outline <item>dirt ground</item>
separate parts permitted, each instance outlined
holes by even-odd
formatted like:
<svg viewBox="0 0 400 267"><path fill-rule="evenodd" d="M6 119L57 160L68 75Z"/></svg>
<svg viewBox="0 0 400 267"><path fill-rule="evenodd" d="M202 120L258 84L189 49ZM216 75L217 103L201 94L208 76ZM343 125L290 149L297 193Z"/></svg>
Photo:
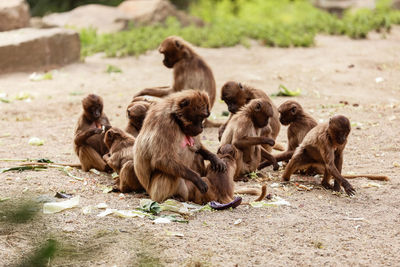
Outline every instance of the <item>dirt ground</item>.
<svg viewBox="0 0 400 267"><path fill-rule="evenodd" d="M97 217L97 212L83 215L81 207L106 202L111 208L131 209L136 207L143 195L110 193L103 193L103 187L112 185L112 178L107 174L84 173L73 169L72 174L83 177L84 181L74 180L55 168L42 171L9 172L0 174L0 198L11 197L0 203L2 208L27 198L44 198L54 196L55 192L63 191L81 196L80 207L49 215L38 212L37 216L25 223L0 222L0 265L7 266L18 263L23 256L29 255L36 244L50 237L59 241L63 246L54 259L47 263L52 266L291 266L395 266L399 264L400 239L400 28L396 27L386 38L373 32L367 40L351 40L345 37L318 36L314 48L267 48L254 43L250 48L238 47L215 49L197 49L213 69L218 89L228 80L238 80L262 89L270 94L277 92L280 83L291 89L301 88L303 94L295 98L321 123L334 114L344 114L350 118L353 126L344 157L343 173L371 173L388 175L392 181L378 183L382 187L364 187L369 181L361 178L349 181L358 192L353 198L322 189L319 178L294 175L292 181L314 188L310 191L302 191L294 184L270 188L271 183L279 183L282 170L275 172L270 168L264 169L269 192L290 201L291 206L256 208L241 205L237 209L218 212L203 211L189 218L189 223L153 224L151 220L144 218ZM29 80L30 73L17 73L0 76L0 92L6 93L11 97L20 92L27 92L35 97L29 102L16 100L9 103L0 103L0 158L49 158L56 162L78 163L72 144L75 125L81 110L81 98L88 93L97 93L104 97L105 111L114 126L125 128L125 109L134 93L145 87L171 84L172 72L161 64L162 56L155 50L137 58L106 58L100 54L86 58L85 62L74 64L58 69L51 80L34 82ZM217 129L205 129L203 134L206 146L215 152L218 146ZM213 110L215 120L224 121L220 113L228 108L218 100ZM45 140L44 146L30 146L27 141L34 136ZM105 73L108 63L122 68L123 73ZM286 144L286 127L282 127L278 140ZM16 162L0 162L0 167L16 166ZM277 106L289 98L278 97L273 99ZM258 186L262 181L253 180L245 184ZM172 236L171 232L182 233L183 237ZM347 101L349 105L341 105L339 101ZM242 223L234 224L240 218Z"/></svg>

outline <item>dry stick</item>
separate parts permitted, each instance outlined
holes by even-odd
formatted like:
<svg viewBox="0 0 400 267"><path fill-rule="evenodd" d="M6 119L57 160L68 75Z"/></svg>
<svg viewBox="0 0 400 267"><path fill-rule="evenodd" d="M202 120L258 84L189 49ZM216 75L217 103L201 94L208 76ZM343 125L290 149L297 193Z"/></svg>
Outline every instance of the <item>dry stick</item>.
<svg viewBox="0 0 400 267"><path fill-rule="evenodd" d="M387 176L383 175L379 175L363 174L354 174L352 175L342 175L343 177L348 179L361 178L367 178L371 180L388 181L391 179Z"/></svg>
<svg viewBox="0 0 400 267"><path fill-rule="evenodd" d="M31 165L38 166L47 166L51 165L60 166L67 166L77 168L81 168L81 164L76 164L60 163L51 163L35 162L31 162L27 163L22 163L18 165L23 166L33 166Z"/></svg>

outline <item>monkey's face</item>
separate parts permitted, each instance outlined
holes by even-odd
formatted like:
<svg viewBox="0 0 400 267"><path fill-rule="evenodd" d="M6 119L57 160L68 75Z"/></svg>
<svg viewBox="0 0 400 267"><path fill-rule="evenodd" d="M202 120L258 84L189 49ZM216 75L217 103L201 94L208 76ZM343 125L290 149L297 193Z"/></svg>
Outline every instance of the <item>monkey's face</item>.
<svg viewBox="0 0 400 267"><path fill-rule="evenodd" d="M239 111L240 108L246 104L249 100L245 98L244 89L241 83L231 81L226 83L225 83L221 90L221 99L227 104L229 112L233 113L234 114Z"/></svg>
<svg viewBox="0 0 400 267"><path fill-rule="evenodd" d="M185 57L185 51L183 42L175 37L169 37L163 41L159 48L159 52L163 54L164 56L163 64L168 68L173 68L175 64Z"/></svg>
<svg viewBox="0 0 400 267"><path fill-rule="evenodd" d="M209 104L208 95L203 92L195 91L191 96L185 97L178 102L178 107L176 111L172 114L179 126L183 133L188 136L196 136L202 132L204 127L202 122L210 115L209 108Z"/></svg>
<svg viewBox="0 0 400 267"><path fill-rule="evenodd" d="M328 127L329 134L333 140L332 141L340 145L346 144L347 138L351 130L351 127L350 122L346 117L341 115L337 115L337 116L332 117L329 122L329 129Z"/></svg>
<svg viewBox="0 0 400 267"><path fill-rule="evenodd" d="M103 108L103 104L102 100L99 96L92 94L91 94L82 100L82 102L83 108L86 115L91 121L96 121L101 118Z"/></svg>
<svg viewBox="0 0 400 267"><path fill-rule="evenodd" d="M280 114L280 120L281 124L285 125L289 125L291 123L296 120L296 117L300 109L299 105L298 105L293 101L287 101L285 102L279 106L278 110Z"/></svg>
<svg viewBox="0 0 400 267"><path fill-rule="evenodd" d="M273 110L271 105L267 100L259 99L254 99L248 104L251 110L252 119L253 123L256 128L262 128L268 125L269 119L269 118L273 116Z"/></svg>

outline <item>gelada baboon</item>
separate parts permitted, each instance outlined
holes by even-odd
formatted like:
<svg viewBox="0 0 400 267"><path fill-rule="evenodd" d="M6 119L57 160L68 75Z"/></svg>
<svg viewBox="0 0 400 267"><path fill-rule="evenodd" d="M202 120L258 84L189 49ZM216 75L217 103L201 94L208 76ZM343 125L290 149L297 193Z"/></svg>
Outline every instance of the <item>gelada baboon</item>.
<svg viewBox="0 0 400 267"><path fill-rule="evenodd" d="M244 106L236 113L230 119L221 139L221 144L232 144L238 151L237 170L235 176L235 180L240 180L245 175L256 170L259 165L261 160L261 156L264 156L274 163L274 168L279 168L273 156L260 145L267 144L271 146L275 143L273 139L265 136L261 136L261 129L268 125L269 119L273 114L272 107L268 100L264 98L259 99L254 99Z"/></svg>
<svg viewBox="0 0 400 267"><path fill-rule="evenodd" d="M101 97L94 94L90 94L82 100L83 112L78 121L75 132L74 145L75 151L79 158L81 165L83 171L89 171L92 167L100 171L109 171L111 170L101 156L109 152L103 140L105 130L108 130L111 126L107 117L103 112L103 101Z"/></svg>
<svg viewBox="0 0 400 267"><path fill-rule="evenodd" d="M348 136L351 130L350 121L345 116L337 115L330 119L328 123L319 124L309 131L298 148L297 147L291 159L286 167L282 177L283 181L289 181L291 176L296 170L313 166L319 168L323 167L325 169L323 179L321 183L325 187L339 192L342 185L346 193L350 196L355 194L355 190L347 180L341 175L343 160L343 151L346 145ZM334 181L334 186L332 187L329 182L333 175Z"/></svg>
<svg viewBox="0 0 400 267"><path fill-rule="evenodd" d="M140 191L144 190L140 184L135 173L133 161L133 147L135 140L135 138L120 129L113 127L106 132L104 137L104 141L106 145L109 149L109 153L105 154L103 158L106 162L119 176L115 182L114 190L124 192L122 193L133 191Z"/></svg>
<svg viewBox="0 0 400 267"><path fill-rule="evenodd" d="M151 106L147 113L143 126L135 141L134 150L134 163L135 171L140 182L152 199L156 201L162 201L170 197L175 196L185 201L188 201L189 193L185 180L189 181L195 185L201 193L207 193L208 187L199 174L205 174L204 160L209 160L212 168L219 171L225 171L226 167L223 161L204 147L201 143L199 135L203 130L203 122L210 115L209 108L209 101L207 93L194 90L186 90L173 94Z"/></svg>

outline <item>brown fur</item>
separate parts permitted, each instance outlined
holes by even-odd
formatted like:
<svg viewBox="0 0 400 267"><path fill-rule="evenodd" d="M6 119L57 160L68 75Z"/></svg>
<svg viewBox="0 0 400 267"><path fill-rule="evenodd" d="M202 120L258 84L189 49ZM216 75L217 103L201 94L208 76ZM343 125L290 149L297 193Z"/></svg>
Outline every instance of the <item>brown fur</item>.
<svg viewBox="0 0 400 267"><path fill-rule="evenodd" d="M208 191L204 194L199 191L192 183L188 182L186 183L188 187L189 193L189 200L194 202L198 204L205 204L211 201L215 201L226 204L234 200L234 182L233 178L236 171L236 162L237 152L235 148L228 144L219 148L217 154L220 159L224 162L227 168L224 172L215 171L209 166L207 167L206 172L206 176L202 178L208 187Z"/></svg>
<svg viewBox="0 0 400 267"><path fill-rule="evenodd" d="M224 163L214 154L207 150L201 143L199 135L203 130L203 120L209 116L209 102L207 93L201 91L189 90L184 91L173 94L162 100L158 103L151 106L148 112L142 128L136 139L134 147L134 165L137 176L140 182L152 199L156 201L162 201L175 195L183 200L188 200L189 194L185 180L192 182L202 193L207 192L208 186L200 176L205 174L204 160L209 160L213 169L223 171L226 167ZM187 145L187 141L193 142L193 145Z"/></svg>
<svg viewBox="0 0 400 267"><path fill-rule="evenodd" d="M139 134L141 128L146 115L149 108L151 104L153 104L158 101L158 98L153 97L149 96L140 96L138 97L134 97L130 104L128 105L127 110L128 125L125 129L125 131L135 137Z"/></svg>
<svg viewBox="0 0 400 267"><path fill-rule="evenodd" d="M285 102L279 106L278 110L280 114L280 121L282 125L289 125L288 130L287 128L288 147L286 151L282 153L275 155L274 156L277 162L290 160L295 150L299 145L302 141L308 132L318 124L313 117L309 114L304 111L302 107L299 103L295 101L290 100ZM259 167L261 169L267 166L271 165L271 162L267 161L263 161Z"/></svg>
<svg viewBox="0 0 400 267"><path fill-rule="evenodd" d="M170 36L163 41L159 47L159 52L163 54L164 56L163 64L168 68L173 68L173 77L174 79L172 88L168 87L158 87L145 89L138 93L137 96L149 95L152 96L163 97L175 92L190 89L198 90L207 92L210 102L210 108L211 110L215 102L216 92L216 86L214 77L211 69L201 56L197 54L189 43L177 36ZM218 127L222 124L212 122L207 119L205 126L208 127Z"/></svg>
<svg viewBox="0 0 400 267"><path fill-rule="evenodd" d="M115 190L123 192L140 191L144 189L139 182L136 175L134 170L133 157L133 146L136 139L120 129L113 127L106 132L104 137L104 141L108 148L110 152L102 157L112 169L119 174L119 178L116 181Z"/></svg>
<svg viewBox="0 0 400 267"><path fill-rule="evenodd" d="M340 191L341 185L348 195L354 195L355 191L348 181L341 175L343 160L343 151L347 142L347 137L351 130L350 121L344 116L338 115L331 118L329 123L319 124L307 133L299 147L295 151L284 172L282 177L284 181L289 181L291 176L296 170L313 166L319 168L323 167L325 170L323 179L321 184L325 187L338 191ZM332 176L334 177L334 186L332 187L329 182Z"/></svg>
<svg viewBox="0 0 400 267"><path fill-rule="evenodd" d="M93 94L90 94L82 100L83 112L78 121L75 132L74 143L74 149L79 158L81 165L83 171L89 171L92 167L100 171L109 171L110 169L101 157L109 151L103 141L104 133L102 127L108 130L111 126L107 117L103 112L103 101L101 97Z"/></svg>
<svg viewBox="0 0 400 267"><path fill-rule="evenodd" d="M221 144L233 144L238 150L237 170L235 176L235 180L239 180L247 173L255 171L259 165L261 160L261 156L270 157L273 162L274 157L261 147L261 144L268 144L273 146L275 141L271 138L265 136L261 136L261 130L269 123L269 119L273 114L273 110L271 105L267 99L263 98L259 99L254 99L240 109L241 110L231 117L221 139ZM275 166L277 165L275 161Z"/></svg>
<svg viewBox="0 0 400 267"><path fill-rule="evenodd" d="M168 68L173 68L174 82L172 88L167 89L167 87L151 88L142 91L137 95L151 95L161 97L163 97L171 93L189 89L193 89L205 91L209 94L210 103L211 109L215 101L216 89L215 80L211 69L203 59L194 50L188 42L177 36L169 36L161 44L158 51L164 55L163 63Z"/></svg>
<svg viewBox="0 0 400 267"><path fill-rule="evenodd" d="M219 139L220 141L227 125L234 114L239 111L241 107L248 103L253 99L262 98L268 101L272 108L272 115L269 124L261 129L261 136L272 138L274 140L276 140L280 130L279 113L275 105L265 92L259 89L252 88L251 86L245 85L237 82L231 81L227 81L223 86L221 90L221 99L228 105L228 109L231 113L230 117L226 123L220 127L219 132ZM263 146L266 150L270 152L271 148L269 145L263 144Z"/></svg>
<svg viewBox="0 0 400 267"><path fill-rule="evenodd" d="M253 201L261 201L266 197L267 193L267 187L266 185L262 185L261 190L254 188L237 188L239 189L235 190L235 194L241 194L258 195L259 197ZM241 203L244 204L248 204L246 203Z"/></svg>

